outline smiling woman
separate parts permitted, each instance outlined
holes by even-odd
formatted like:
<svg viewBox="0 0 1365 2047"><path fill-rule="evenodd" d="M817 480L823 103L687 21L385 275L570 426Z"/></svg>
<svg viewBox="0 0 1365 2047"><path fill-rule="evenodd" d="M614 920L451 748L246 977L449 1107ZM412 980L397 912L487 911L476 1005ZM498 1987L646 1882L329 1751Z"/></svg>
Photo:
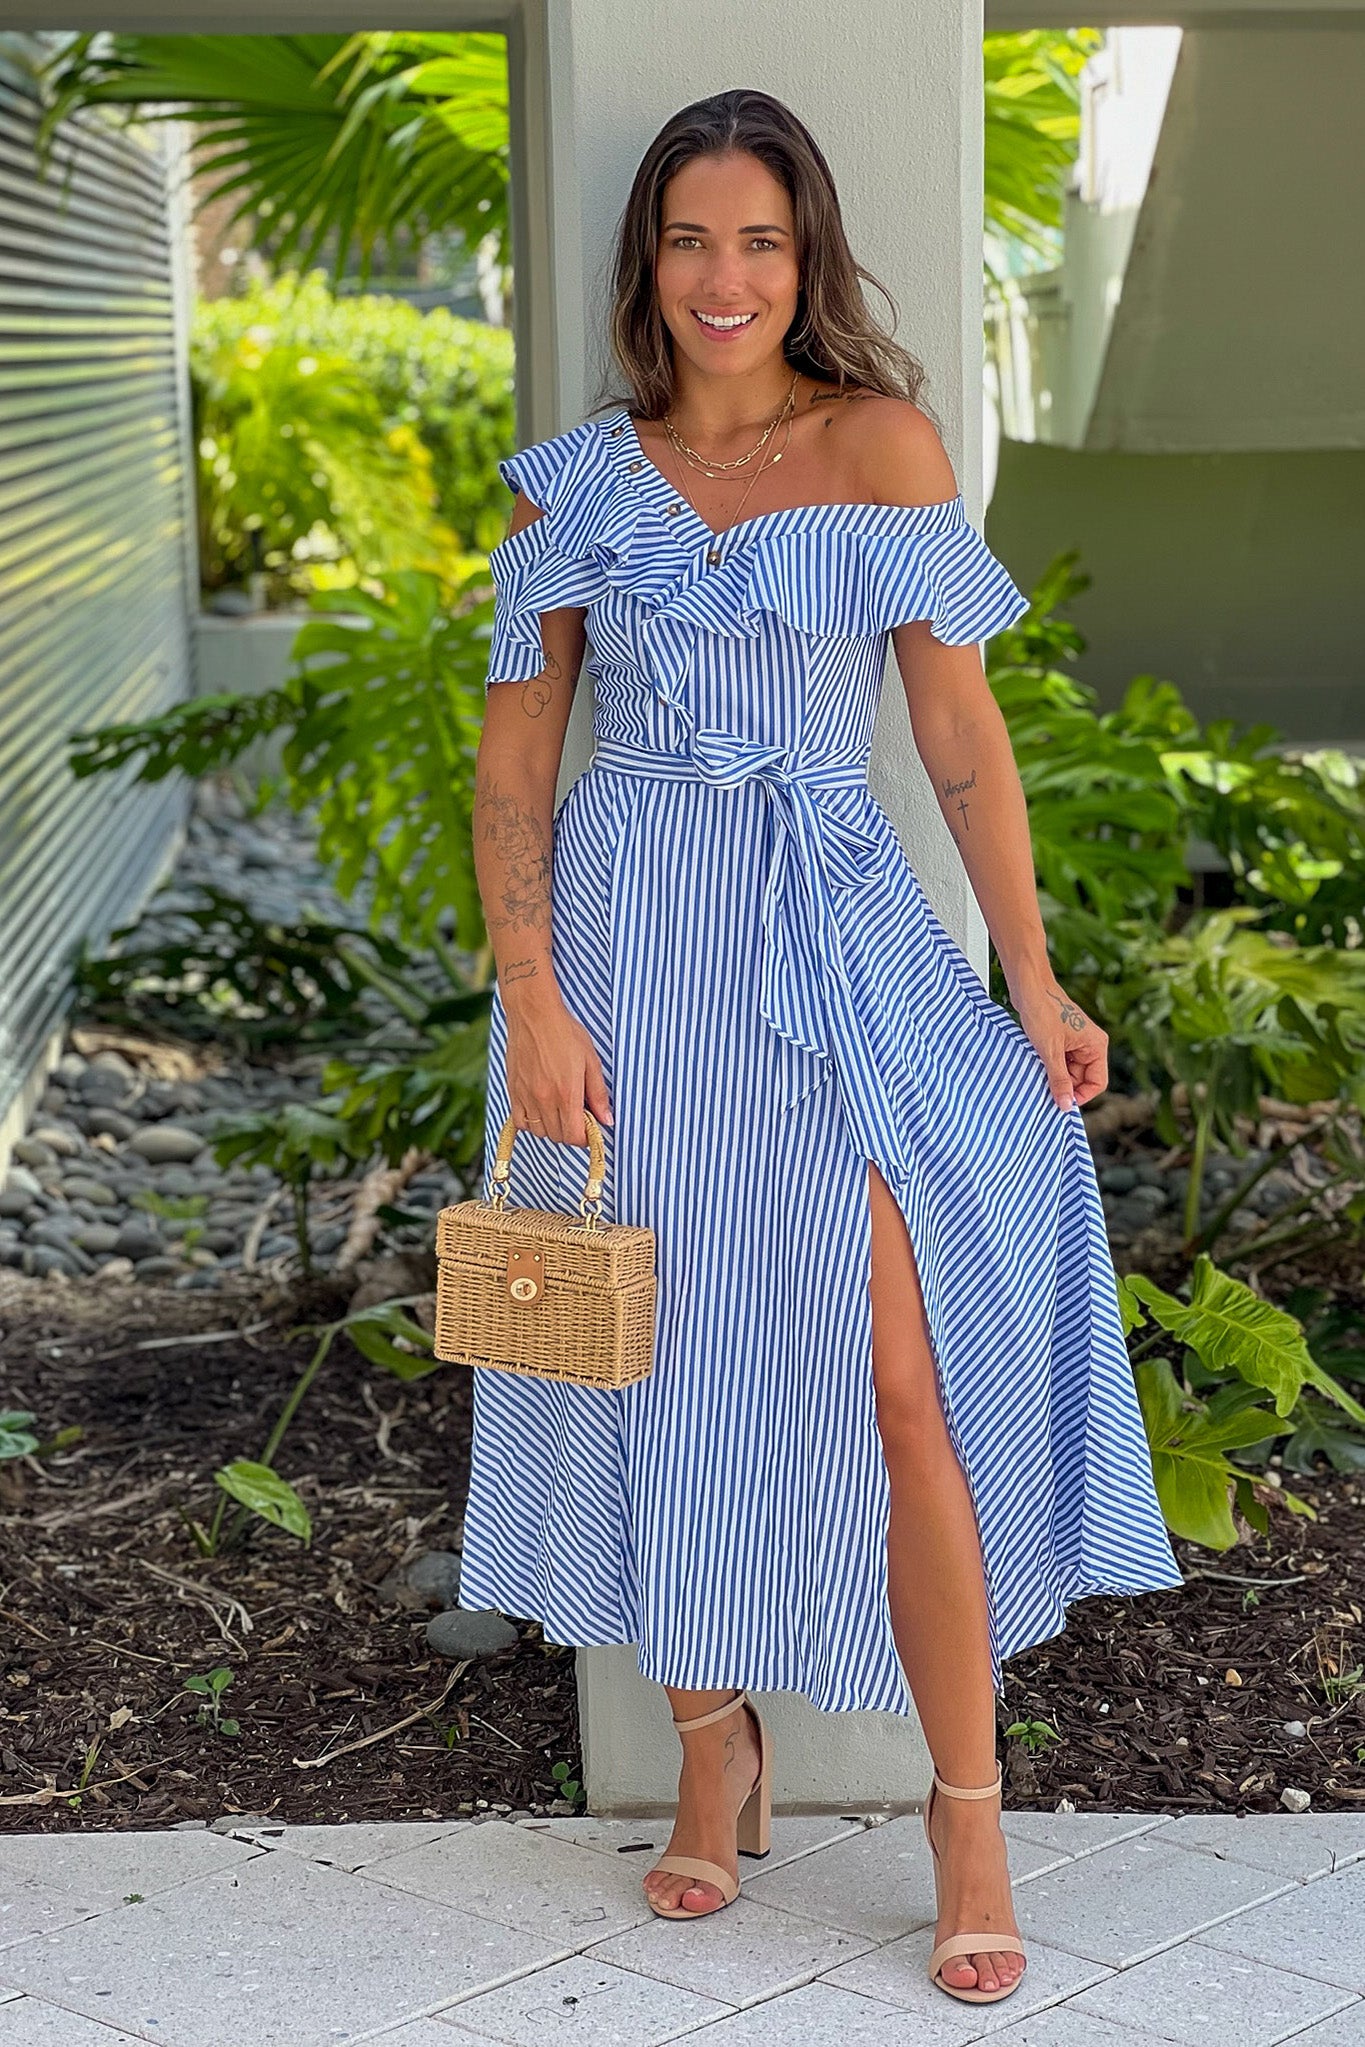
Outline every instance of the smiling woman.
<svg viewBox="0 0 1365 2047"><path fill-rule="evenodd" d="M978 647L1028 606L970 521L937 428L917 401L923 371L868 314L826 163L802 123L769 95L737 90L681 110L647 150L622 215L611 332L629 394L500 465L517 496L510 533L490 558L498 596L476 787L476 862L498 969L489 1036L488 1158L510 1114L524 1200L572 1213L581 1191L585 1108L606 1127L609 1218L655 1230L659 1298L652 1372L621 1390L480 1370L460 1601L533 1617L560 1643L635 1642L685 1738L675 1828L643 1886L654 1911L676 1919L724 1908L738 1894L738 1855L767 1852L770 1743L747 1687L799 1691L824 1710L918 1711L937 1767L926 1814L940 1913L929 1973L942 1991L978 2002L1008 1995L1024 1971L999 1820L993 1700L1003 1659L1058 1632L1074 1597L1179 1583L1158 1507L1123 1337L1098 1191L1078 1108L1106 1086L1105 1039L1049 972L1021 787ZM917 744L998 951L1018 1017L995 1003L936 915L866 774L889 648L894 646ZM552 802L573 692L590 641L595 755L556 813Z"/></svg>

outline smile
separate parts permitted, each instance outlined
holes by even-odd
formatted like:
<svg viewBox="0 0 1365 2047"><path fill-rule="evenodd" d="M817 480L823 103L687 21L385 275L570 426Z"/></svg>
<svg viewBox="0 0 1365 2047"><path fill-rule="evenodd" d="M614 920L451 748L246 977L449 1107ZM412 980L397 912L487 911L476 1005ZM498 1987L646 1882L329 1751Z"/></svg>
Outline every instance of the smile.
<svg viewBox="0 0 1365 2047"><path fill-rule="evenodd" d="M738 315L725 315L705 314L693 308L693 316L704 326L710 330L721 333L741 330L757 318L756 312Z"/></svg>

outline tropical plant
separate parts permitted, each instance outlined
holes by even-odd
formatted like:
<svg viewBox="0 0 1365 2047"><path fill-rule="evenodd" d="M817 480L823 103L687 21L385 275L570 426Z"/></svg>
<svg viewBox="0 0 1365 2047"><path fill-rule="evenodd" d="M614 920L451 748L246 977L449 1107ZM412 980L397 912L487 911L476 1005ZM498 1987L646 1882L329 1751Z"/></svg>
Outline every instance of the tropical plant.
<svg viewBox="0 0 1365 2047"><path fill-rule="evenodd" d="M1063 30L1045 29L985 35L983 42L985 219L988 230L1055 261L1065 175L1076 155L1080 131L1078 75L1087 58L1103 45L1102 33L1092 27Z"/></svg>
<svg viewBox="0 0 1365 2047"><path fill-rule="evenodd" d="M1237 1540L1233 1505L1251 1525L1264 1529L1267 1517L1250 1473L1231 1462L1231 1453L1249 1450L1285 1434L1308 1386L1358 1427L1365 1426L1365 1406L1311 1354L1301 1322L1201 1256L1195 1262L1187 1300L1171 1294L1141 1273L1119 1279L1120 1306L1126 1330L1149 1329L1131 1353L1161 1509L1172 1532L1214 1549L1227 1549ZM1166 1357L1151 1355L1165 1339L1183 1348L1181 1370ZM1281 1489L1285 1502L1298 1512L1310 1511L1294 1495Z"/></svg>
<svg viewBox="0 0 1365 2047"><path fill-rule="evenodd" d="M63 121L67 140L80 142L72 114L84 108L122 106L137 120L192 119L202 205L233 196L232 223L245 222L253 245L278 268L293 262L306 269L330 246L335 276L345 276L353 260L366 280L381 246L388 261L437 232L457 231L471 251L485 241L499 265L508 266L507 221L508 140L507 43L499 34L363 33L354 35L112 34L103 31L66 36L38 71L48 101L38 138L45 154Z"/></svg>
<svg viewBox="0 0 1365 2047"><path fill-rule="evenodd" d="M1184 1221L1187 1246L1200 1236L1203 1182L1211 1139L1216 1136L1236 1154L1241 1150L1237 1119L1255 1116L1263 1091L1290 1103L1336 1102L1365 1111L1365 951L1297 944L1286 934L1253 929L1262 914L1244 906L1194 919L1184 930L1148 944L1104 1004L1122 1028L1141 1077L1157 1086L1162 1098L1157 1127L1172 1142L1177 1134L1169 1106L1174 1084L1185 1083L1195 1125Z"/></svg>
<svg viewBox="0 0 1365 2047"><path fill-rule="evenodd" d="M492 603L485 566L476 559L451 583L415 570L390 574L381 596L363 590L312 593L313 618L302 627L293 646L294 668L263 714L261 697L192 701L143 724L113 726L73 735L72 768L82 776L135 764L136 780L159 780L171 772L202 773L235 757L269 718L283 738L282 762L289 801L316 814L322 856L334 864L336 885L348 897L364 886L371 930L393 927L401 940L430 946L446 965L457 990L476 986L453 959L442 925L450 916L457 944L486 955L486 935L472 856L473 762L481 726Z"/></svg>

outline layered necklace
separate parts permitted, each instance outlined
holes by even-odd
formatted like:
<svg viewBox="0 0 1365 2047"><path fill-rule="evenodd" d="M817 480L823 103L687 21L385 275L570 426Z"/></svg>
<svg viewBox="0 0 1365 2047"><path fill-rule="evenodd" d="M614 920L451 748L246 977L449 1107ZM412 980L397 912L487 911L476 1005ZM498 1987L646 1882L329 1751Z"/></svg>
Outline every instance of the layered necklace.
<svg viewBox="0 0 1365 2047"><path fill-rule="evenodd" d="M760 457L735 510L720 532L725 532L736 524L754 485L765 468L780 463L790 443L795 394L799 377L797 371L782 406L763 430L753 448L731 462L718 462L702 456L681 438L668 412L663 415L663 423L669 443L683 464L712 480L728 480L730 473L740 470ZM785 435L782 446L768 458L766 451L774 435L785 423ZM684 482L681 490L701 524L707 526ZM720 548L714 545L707 553L708 564L717 565L722 557Z"/></svg>

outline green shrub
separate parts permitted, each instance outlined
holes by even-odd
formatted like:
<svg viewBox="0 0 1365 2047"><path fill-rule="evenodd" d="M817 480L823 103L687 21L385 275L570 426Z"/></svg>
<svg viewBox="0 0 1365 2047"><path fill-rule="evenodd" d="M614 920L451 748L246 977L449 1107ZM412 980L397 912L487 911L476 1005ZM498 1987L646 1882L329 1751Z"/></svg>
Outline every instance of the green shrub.
<svg viewBox="0 0 1365 2047"><path fill-rule="evenodd" d="M422 519L436 517L455 549L486 553L504 534L511 501L495 465L516 438L511 332L437 309L423 313L399 299L374 293L336 298L319 270L300 280L291 274L235 297L202 302L196 312L190 359L202 443L224 443L250 485L276 481L280 459L271 437L296 425L295 405L324 416L335 406L341 419L326 429L341 445L321 443L322 475L341 463L363 473L367 458L413 480L410 488L429 495ZM263 548L282 560L311 528L305 515L321 512L304 494L268 496L242 510L243 485L234 496L221 489L215 474L221 455L203 456L205 501L215 506L218 525L207 566L222 576L248 558L251 546L243 520L258 508L266 515ZM247 396L239 382L248 372L258 385L254 409L260 433L244 451L228 430ZM395 523L408 515L393 504Z"/></svg>

